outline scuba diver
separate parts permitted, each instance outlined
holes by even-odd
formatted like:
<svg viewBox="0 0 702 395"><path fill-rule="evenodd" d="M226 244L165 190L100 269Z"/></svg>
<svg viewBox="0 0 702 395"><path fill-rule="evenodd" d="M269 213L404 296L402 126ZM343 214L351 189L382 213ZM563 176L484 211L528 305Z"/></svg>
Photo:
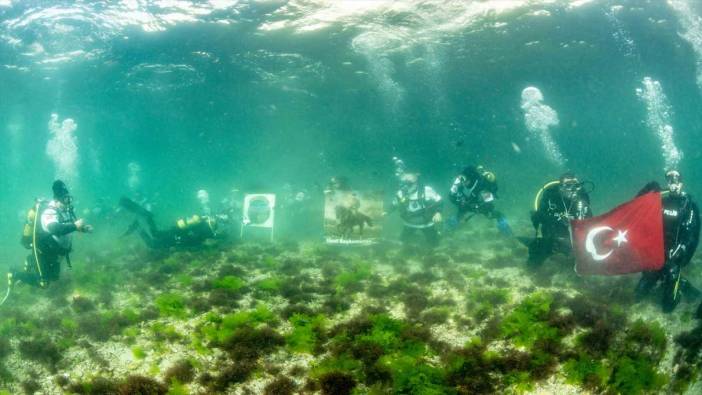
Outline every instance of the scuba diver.
<svg viewBox="0 0 702 395"><path fill-rule="evenodd" d="M228 193L227 197L223 198L220 203L221 209L221 213L226 214L232 221L236 221L241 220L243 208L243 203L244 195L238 187L232 187Z"/></svg>
<svg viewBox="0 0 702 395"><path fill-rule="evenodd" d="M90 233L93 228L82 219L77 218L72 203L73 199L63 181L57 180L52 184L53 200L47 202L38 198L33 208L29 210L21 239L23 246L32 251L25 261L24 269L20 271L12 270L8 273L8 293L14 283L21 282L34 286L45 287L50 283L59 280L61 257L65 258L69 268L71 267L70 254L72 250L72 233L77 232Z"/></svg>
<svg viewBox="0 0 702 395"><path fill-rule="evenodd" d="M437 230L437 226L442 220L441 211L443 203L440 195L432 188L421 183L417 173L411 173L403 171L400 177L400 188L392 202L391 211L399 210L404 224L400 239L406 245L417 231L421 231L424 235L429 246L434 247L438 245L439 241L439 235Z"/></svg>
<svg viewBox="0 0 702 395"><path fill-rule="evenodd" d="M635 292L637 300L640 300L646 295L660 282L662 283L662 308L664 312L672 312L680 301L682 294L691 299L699 297L700 292L692 286L689 281L681 277L681 271L692 259L698 244L700 229L699 213L697 205L687 193L683 191L683 184L679 171L671 170L666 173L667 190L662 190L659 184L654 181L649 183L641 190L637 196L653 191L661 191L664 238L665 263L661 270L643 273Z"/></svg>
<svg viewBox="0 0 702 395"><path fill-rule="evenodd" d="M556 181L549 182L537 193L534 210L531 214L531 220L537 236L528 243L529 252L528 263L535 265L541 264L552 254L558 252L569 254L572 248L570 230L570 221L574 219L582 219L592 217L589 194L583 187L584 183L579 181L573 173L567 172Z"/></svg>
<svg viewBox="0 0 702 395"><path fill-rule="evenodd" d="M138 230L140 236L147 246L152 249L162 249L181 246L186 247L192 247L201 245L211 239L219 238L221 234L218 230L219 223L226 223L230 221L227 215L194 215L188 218L181 218L176 221L176 225L166 230L161 230L156 226L153 214L130 199L123 197L119 201L120 206L138 216L123 236L127 236ZM146 223L146 230L142 225L140 219Z"/></svg>
<svg viewBox="0 0 702 395"><path fill-rule="evenodd" d="M325 195L329 194L333 194L337 192L350 192L351 188L349 179L345 176L332 176L324 190Z"/></svg>
<svg viewBox="0 0 702 395"><path fill-rule="evenodd" d="M480 166L467 166L455 179L450 189L450 200L457 208L457 213L449 220L448 224L455 229L462 220L467 221L475 215L482 214L489 218L497 220L497 227L500 232L507 236L512 236L512 231L504 215L495 208L494 202L497 197L497 189L496 177L494 173ZM467 213L472 213L472 214L466 218Z"/></svg>

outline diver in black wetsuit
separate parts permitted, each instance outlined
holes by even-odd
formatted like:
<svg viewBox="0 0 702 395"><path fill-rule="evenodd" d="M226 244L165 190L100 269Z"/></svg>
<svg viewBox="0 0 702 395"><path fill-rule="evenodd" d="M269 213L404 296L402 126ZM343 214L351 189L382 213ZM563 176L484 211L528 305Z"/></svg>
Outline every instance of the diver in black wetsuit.
<svg viewBox="0 0 702 395"><path fill-rule="evenodd" d="M584 190L583 185L573 173L565 173L557 181L553 181L545 185L538 194L535 209L531 214L532 223L537 233L537 237L528 245L529 249L528 263L536 265L540 264L555 252L570 253L572 248L570 233L570 221L574 219L582 219L592 217L589 194Z"/></svg>
<svg viewBox="0 0 702 395"><path fill-rule="evenodd" d="M699 208L689 195L682 190L683 184L679 172L671 170L666 173L668 189L662 191L660 185L656 182L650 182L640 191L638 195L653 191L661 191L663 213L664 239L664 246L666 258L663 268L657 271L644 272L636 288L636 296L639 300L649 293L658 283L662 283L662 298L661 303L664 312L670 312L674 310L683 295L694 298L698 297L700 293L685 279L681 277L681 269L689 263L698 245L700 229Z"/></svg>
<svg viewBox="0 0 702 395"><path fill-rule="evenodd" d="M124 235L128 235L138 230L141 238L149 248L156 249L162 249L181 246L184 247L193 247L202 245L206 240L213 239L220 237L221 235L218 231L218 222L228 222L228 217L225 215L194 215L188 218L181 218L176 221L176 225L166 230L160 230L156 225L152 213L127 198L120 199L120 206L136 214L146 222L147 226L145 230L138 219L131 225Z"/></svg>
<svg viewBox="0 0 702 395"><path fill-rule="evenodd" d="M494 202L497 197L497 186L495 174L481 166L467 166L455 179L451 187L449 196L450 200L457 208L457 214L448 221L449 226L456 227L465 218L468 213L478 214L482 214L489 218L496 220L498 229L501 233L508 236L512 235L511 229L504 215L495 208Z"/></svg>

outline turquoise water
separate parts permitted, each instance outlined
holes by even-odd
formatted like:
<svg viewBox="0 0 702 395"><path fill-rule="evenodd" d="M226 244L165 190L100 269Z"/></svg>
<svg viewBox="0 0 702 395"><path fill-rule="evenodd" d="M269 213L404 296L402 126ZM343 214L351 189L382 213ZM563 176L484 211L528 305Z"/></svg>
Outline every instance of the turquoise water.
<svg viewBox="0 0 702 395"><path fill-rule="evenodd" d="M664 168L679 167L691 195L702 196L702 147L702 33L699 4L692 0L648 1L342 1L265 0L76 2L0 0L0 232L0 267L17 266L26 253L18 243L24 215L35 197L49 197L53 179L63 177L76 197L76 209L96 223L95 235L76 240L76 250L86 245L113 246L130 218L107 221L90 212L102 201L113 208L120 196L142 194L152 201L163 225L200 210L196 191L207 189L215 206L235 187L245 192L283 193L288 183L295 190L305 189L321 206L323 186L332 175L347 175L358 190L384 190L388 201L396 187L391 157L399 156L445 196L453 176L467 164L482 163L496 172L500 189L500 207L519 231L525 230L534 193L543 184L569 169L597 185L592 197L594 211L599 214L630 197L649 180L662 180ZM56 154L51 154L51 114L57 114L54 131L72 129L62 121L71 118L77 127L63 136ZM523 91L531 86L537 88L543 99L523 100ZM278 235L282 240L296 236L300 229L286 228ZM396 219L389 219L387 238L396 238ZM318 240L318 230L306 229L308 240Z"/></svg>
<svg viewBox="0 0 702 395"><path fill-rule="evenodd" d="M335 174L348 174L358 186L394 188L389 157L400 155L440 190L446 190L451 175L466 163L481 162L493 168L500 178L506 211L523 217L531 194L540 184L568 168L597 183L594 205L601 210L631 194L647 180L660 177L663 166L659 139L645 124L646 105L635 94L646 75L660 82L670 104L674 144L685 153L680 165L692 193L697 191L699 149L695 146L700 120L695 48L679 34L686 31L675 10L663 2L650 3L593 1L581 5L553 4L506 7L503 2L383 4L379 2L342 2L336 6L313 2L230 2L198 6L187 3L102 3L10 2L0 7L2 30L0 81L4 92L1 109L6 155L0 157L3 239L11 238L18 225L17 214L33 196L45 194L57 170L46 152L50 114L76 121L77 154L70 183L84 208L100 197L112 200L128 191L128 164L134 162L141 168L139 188L149 195L159 191L165 207L192 207L194 191L204 187L219 197L233 185L255 185L274 191L286 183L308 187ZM559 166L549 161L538 138L528 139L519 93L529 85L540 89L561 122L550 131L565 161Z"/></svg>

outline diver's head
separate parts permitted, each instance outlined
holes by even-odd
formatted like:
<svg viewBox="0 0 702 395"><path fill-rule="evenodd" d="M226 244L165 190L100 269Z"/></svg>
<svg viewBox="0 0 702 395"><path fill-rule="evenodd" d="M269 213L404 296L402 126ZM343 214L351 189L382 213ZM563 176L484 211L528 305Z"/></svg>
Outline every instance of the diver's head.
<svg viewBox="0 0 702 395"><path fill-rule="evenodd" d="M403 191L407 193L413 193L417 191L418 187L419 177L419 173L404 173L400 180L400 186Z"/></svg>
<svg viewBox="0 0 702 395"><path fill-rule="evenodd" d="M65 183L60 180L55 180L52 186L54 200L59 202L65 205L70 205L72 201L72 198Z"/></svg>
<svg viewBox="0 0 702 395"><path fill-rule="evenodd" d="M559 191L563 197L571 200L576 198L582 188L582 184L575 175L574 173L570 172L565 172L559 179Z"/></svg>
<svg viewBox="0 0 702 395"><path fill-rule="evenodd" d="M676 170L670 170L666 172L666 179L670 193L674 195L678 195L682 193L683 184L681 174Z"/></svg>
<svg viewBox="0 0 702 395"><path fill-rule="evenodd" d="M343 176L333 176L330 180L329 184L332 189L334 190L345 191L350 189L349 185L349 181L347 177Z"/></svg>
<svg viewBox="0 0 702 395"><path fill-rule="evenodd" d="M477 170L483 166L478 166L470 165L465 167L464 167L461 173L467 178L471 178L480 172Z"/></svg>
<svg viewBox="0 0 702 395"><path fill-rule="evenodd" d="M466 181L474 180L480 177L491 183L495 182L496 178L495 174L487 169L482 165L475 166L471 165L463 168L462 174L466 177Z"/></svg>
<svg viewBox="0 0 702 395"><path fill-rule="evenodd" d="M479 164L476 169L482 178L491 183L495 183L496 177L494 173L488 170L483 166Z"/></svg>

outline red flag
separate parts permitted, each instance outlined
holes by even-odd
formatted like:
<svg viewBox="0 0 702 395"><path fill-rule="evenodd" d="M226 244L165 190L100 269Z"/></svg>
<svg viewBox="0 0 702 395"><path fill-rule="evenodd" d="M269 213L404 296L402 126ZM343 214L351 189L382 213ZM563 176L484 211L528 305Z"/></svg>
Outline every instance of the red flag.
<svg viewBox="0 0 702 395"><path fill-rule="evenodd" d="M617 207L608 213L588 219L571 221L573 244L576 261L576 273L581 274L614 275L659 270L665 262L662 206L659 192L651 192L636 198Z"/></svg>

